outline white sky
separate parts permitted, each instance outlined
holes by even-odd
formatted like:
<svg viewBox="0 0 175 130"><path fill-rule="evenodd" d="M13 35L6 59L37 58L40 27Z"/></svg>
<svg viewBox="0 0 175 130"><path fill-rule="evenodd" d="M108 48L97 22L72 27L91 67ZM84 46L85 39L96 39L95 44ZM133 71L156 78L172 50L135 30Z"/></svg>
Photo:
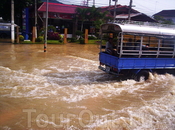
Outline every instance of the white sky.
<svg viewBox="0 0 175 130"><path fill-rule="evenodd" d="M133 0L133 4L131 5L134 5L133 9L137 10L138 11L146 14L150 16L151 16L156 13L160 12L162 10L170 10L174 9L175 11L175 0ZM83 1L88 1L86 0L57 0L59 1L66 4L73 4L82 5L83 3ZM95 0L95 5L96 7L101 6L108 6L109 4L109 0ZM129 5L130 0L118 0L118 3L117 4L125 5ZM89 5L92 5L93 1L94 0L89 0ZM111 1L113 2L110 3L114 5L115 2Z"/></svg>

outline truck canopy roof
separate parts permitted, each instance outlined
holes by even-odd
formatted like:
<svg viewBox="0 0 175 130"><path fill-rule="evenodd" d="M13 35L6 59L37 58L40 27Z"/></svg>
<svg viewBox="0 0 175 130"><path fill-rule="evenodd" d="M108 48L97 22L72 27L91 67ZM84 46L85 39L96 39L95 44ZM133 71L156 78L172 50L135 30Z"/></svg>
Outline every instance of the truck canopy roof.
<svg viewBox="0 0 175 130"><path fill-rule="evenodd" d="M116 32L131 33L141 34L152 35L162 35L171 36L175 37L175 27L169 26L171 27L157 26L151 26L147 24L141 25L132 24L128 24L112 23L107 23L109 24L104 24L101 26L102 32Z"/></svg>

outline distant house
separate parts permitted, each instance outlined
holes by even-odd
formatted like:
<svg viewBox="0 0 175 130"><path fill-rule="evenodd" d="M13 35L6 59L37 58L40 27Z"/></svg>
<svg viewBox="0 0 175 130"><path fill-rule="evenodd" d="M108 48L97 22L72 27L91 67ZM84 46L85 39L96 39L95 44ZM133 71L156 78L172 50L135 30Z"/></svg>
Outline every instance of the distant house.
<svg viewBox="0 0 175 130"><path fill-rule="evenodd" d="M77 7L82 8L89 8L86 6L72 5L62 4L58 2L54 2L56 0L51 0L52 2L49 2L48 16L49 20L48 21L49 25L52 25L56 27L57 29L58 32L59 30L62 34L64 30L64 28L68 28L68 33L72 33L75 32L76 28L80 28L80 21L76 21L78 22L77 24L74 18L75 18L76 13L75 11ZM130 12L130 16L131 20L135 21L152 22L156 22L155 20L148 16L133 9L131 9ZM125 5L117 5L116 11L116 15L115 19L118 20L127 20L128 18L129 7ZM38 9L38 15L40 19L38 22L41 27L45 25L45 19L44 21L46 14L46 2L43 2ZM114 5L112 6L98 7L102 10L100 11L108 11L111 13L109 13L111 18L114 18L113 13L114 15ZM89 24L87 20L87 24L85 21L84 26L88 29L90 29L90 26L93 24ZM44 1L46 0L41 0Z"/></svg>
<svg viewBox="0 0 175 130"><path fill-rule="evenodd" d="M77 7L82 8L89 8L86 6L73 5L63 4L61 3L56 0L50 0L48 4L48 24L53 26L56 27L57 31L61 33L65 32L64 31L64 28L68 28L68 33L71 34L75 34L76 29L80 29L81 25L81 21L80 20L76 21L75 19L76 15L76 12L75 11ZM138 10L131 9L130 12L130 16L131 20L135 21L152 22L156 22L155 20L148 16L144 14L137 11ZM116 11L116 15L115 19L118 20L127 20L128 18L129 7L125 5L117 5ZM44 2L39 6L38 11L38 28L42 28L45 24L46 12L46 2ZM98 7L102 10L100 11L109 11L109 17L114 18L114 10L115 6L114 5L112 6ZM92 25L89 20L84 22L84 27L88 29L90 29L90 28ZM45 1L47 0L43 0L41 1ZM31 17L34 18L34 16ZM33 14L35 13L30 13Z"/></svg>
<svg viewBox="0 0 175 130"><path fill-rule="evenodd" d="M155 17L156 16L160 16L167 20L172 20L175 24L175 10L163 10L153 15Z"/></svg>
<svg viewBox="0 0 175 130"><path fill-rule="evenodd" d="M77 26L76 20L75 22L76 9L77 7L82 8L87 8L87 6L71 5L66 4L54 3L49 2L48 5L48 24L56 27L57 31L63 33L64 29L64 28L68 28L68 33L72 34L76 29L79 24ZM41 6L38 9L38 15L42 21L43 22L39 21L39 25L41 25L41 27L45 25L45 20L42 20L46 18L46 2L43 2Z"/></svg>
<svg viewBox="0 0 175 130"><path fill-rule="evenodd" d="M136 21L149 22L157 22L157 21L150 17L145 14L142 13L136 10L132 9L130 11L130 18L132 21ZM116 15L115 20L128 20L129 14L128 15L129 10L129 6L123 5L125 6L121 5L117 5L116 11ZM115 6L106 6L104 7L100 7L101 9L106 11L107 10L109 11L112 17L115 17L113 16L114 14Z"/></svg>

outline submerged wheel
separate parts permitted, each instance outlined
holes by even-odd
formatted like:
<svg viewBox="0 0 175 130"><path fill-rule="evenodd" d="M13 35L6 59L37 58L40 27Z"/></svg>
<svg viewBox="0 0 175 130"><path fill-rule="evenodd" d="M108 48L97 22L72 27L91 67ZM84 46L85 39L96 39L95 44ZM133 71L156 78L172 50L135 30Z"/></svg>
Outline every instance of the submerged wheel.
<svg viewBox="0 0 175 130"><path fill-rule="evenodd" d="M138 81L146 81L149 77L149 71L145 70L142 70L136 75L135 80Z"/></svg>

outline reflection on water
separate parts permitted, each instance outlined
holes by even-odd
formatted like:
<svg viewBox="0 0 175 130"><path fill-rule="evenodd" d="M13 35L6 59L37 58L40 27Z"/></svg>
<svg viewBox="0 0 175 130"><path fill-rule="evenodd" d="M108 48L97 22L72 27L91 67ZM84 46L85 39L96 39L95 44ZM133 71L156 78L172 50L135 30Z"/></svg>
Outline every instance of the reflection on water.
<svg viewBox="0 0 175 130"><path fill-rule="evenodd" d="M47 53L43 53L43 45L21 45L1 44L0 53L0 119L0 129L8 130L13 129L23 130L24 129L34 130L39 129L67 129L72 130L85 129L104 130L108 129L121 130L138 130L142 129L147 130L175 130L175 77L169 74L163 75L151 75L149 80L145 82L137 82L133 80L128 80L122 81L114 76L106 74L98 69L98 47L95 45L85 45L69 44L71 43L64 45L48 45Z"/></svg>

